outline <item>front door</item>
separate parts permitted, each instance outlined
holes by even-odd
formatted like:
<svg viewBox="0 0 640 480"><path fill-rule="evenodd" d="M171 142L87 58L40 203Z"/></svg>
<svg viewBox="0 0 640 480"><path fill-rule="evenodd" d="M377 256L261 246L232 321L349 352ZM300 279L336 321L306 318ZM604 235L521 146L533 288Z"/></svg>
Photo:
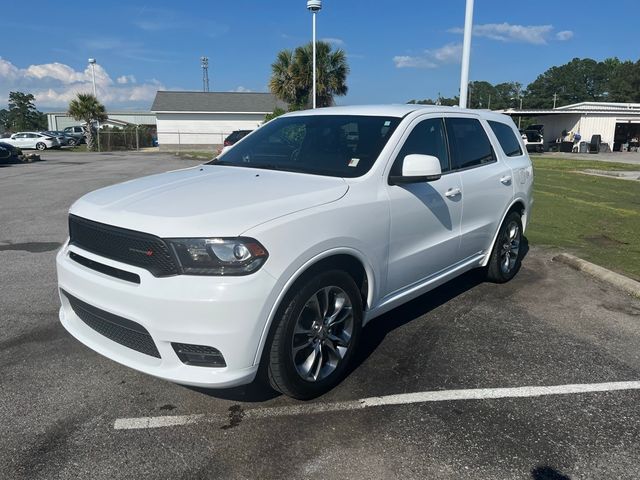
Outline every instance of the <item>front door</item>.
<svg viewBox="0 0 640 480"><path fill-rule="evenodd" d="M421 118L412 124L401 148L394 161L390 175L401 175L403 158L410 154L422 154L435 156L440 160L443 176L437 181L388 186L390 209L389 261L386 294L390 295L427 278L447 268L457 262L462 208L461 185L459 173L451 172L443 118Z"/></svg>

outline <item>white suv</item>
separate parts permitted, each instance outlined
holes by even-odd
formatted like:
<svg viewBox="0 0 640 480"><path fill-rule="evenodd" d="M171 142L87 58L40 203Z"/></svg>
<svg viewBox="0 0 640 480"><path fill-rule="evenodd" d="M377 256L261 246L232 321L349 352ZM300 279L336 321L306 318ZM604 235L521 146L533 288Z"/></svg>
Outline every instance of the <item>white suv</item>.
<svg viewBox="0 0 640 480"><path fill-rule="evenodd" d="M89 193L71 206L69 220L70 238L57 256L62 323L73 336L101 354L143 372L182 384L219 388L251 383L259 371L281 392L297 398L311 398L335 386L344 375L367 322L473 268L484 267L490 281L508 282L520 267L522 236L532 209L532 166L519 134L509 117L493 113L443 107L401 106L339 107L290 113L265 124L208 164L131 181Z"/></svg>

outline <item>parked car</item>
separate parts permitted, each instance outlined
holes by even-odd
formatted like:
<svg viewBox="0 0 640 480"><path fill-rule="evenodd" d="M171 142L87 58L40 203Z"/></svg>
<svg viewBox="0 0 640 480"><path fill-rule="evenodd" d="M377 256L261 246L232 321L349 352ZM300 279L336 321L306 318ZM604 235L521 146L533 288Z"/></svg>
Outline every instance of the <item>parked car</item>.
<svg viewBox="0 0 640 480"><path fill-rule="evenodd" d="M69 135L62 131L43 131L39 133L57 138L58 142L59 142L60 146L73 146L77 144L77 139Z"/></svg>
<svg viewBox="0 0 640 480"><path fill-rule="evenodd" d="M36 132L19 132L12 135L8 138L3 138L2 142L8 143L21 149L31 149L44 150L50 148L59 148L60 144L56 138L51 136Z"/></svg>
<svg viewBox="0 0 640 480"><path fill-rule="evenodd" d="M64 134L69 136L75 138L76 146L86 142L86 135L83 126L69 126L71 127L66 127L63 131Z"/></svg>
<svg viewBox="0 0 640 480"><path fill-rule="evenodd" d="M522 137L524 143L528 152L533 152L540 153L544 152L544 125L539 124L529 126L527 129L520 130Z"/></svg>
<svg viewBox="0 0 640 480"><path fill-rule="evenodd" d="M230 149L233 145L253 131L251 130L236 130L226 137L223 143L223 147L220 153L223 153Z"/></svg>
<svg viewBox="0 0 640 480"><path fill-rule="evenodd" d="M367 322L471 269L482 268L490 282L507 282L518 273L523 253L523 234L531 214L533 173L531 162L511 118L493 112L432 106L398 105L385 107L336 107L289 113L271 121L213 161L203 165L132 181L91 192L71 205L69 219L70 236L57 255L61 323L75 338L107 357L141 371L181 384L218 388L250 383L263 371L274 389L300 399L315 397L336 385L346 374Z"/></svg>
<svg viewBox="0 0 640 480"><path fill-rule="evenodd" d="M11 163L20 162L20 156L22 155L22 151L19 148L7 143L0 142L0 163Z"/></svg>

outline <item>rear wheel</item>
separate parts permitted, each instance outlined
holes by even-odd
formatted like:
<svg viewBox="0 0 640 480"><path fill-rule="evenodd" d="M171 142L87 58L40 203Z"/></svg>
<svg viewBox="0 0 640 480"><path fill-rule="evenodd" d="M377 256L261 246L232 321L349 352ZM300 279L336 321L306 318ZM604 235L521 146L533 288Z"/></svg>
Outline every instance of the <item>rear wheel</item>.
<svg viewBox="0 0 640 480"><path fill-rule="evenodd" d="M299 284L285 302L284 311L280 317L276 319L278 323L268 350L268 372L269 380L273 388L289 396L300 399L309 399L325 393L339 383L345 375L360 337L362 318L362 301L359 290L351 277L345 272L335 270L321 273Z"/></svg>
<svg viewBox="0 0 640 480"><path fill-rule="evenodd" d="M36 145L36 149L41 151L46 149L47 148L45 143L41 142L38 142Z"/></svg>
<svg viewBox="0 0 640 480"><path fill-rule="evenodd" d="M511 212L506 218L503 223L498 234L487 268L487 279L497 283L504 283L512 279L516 274L520 268L521 264L522 224L521 217L518 212Z"/></svg>

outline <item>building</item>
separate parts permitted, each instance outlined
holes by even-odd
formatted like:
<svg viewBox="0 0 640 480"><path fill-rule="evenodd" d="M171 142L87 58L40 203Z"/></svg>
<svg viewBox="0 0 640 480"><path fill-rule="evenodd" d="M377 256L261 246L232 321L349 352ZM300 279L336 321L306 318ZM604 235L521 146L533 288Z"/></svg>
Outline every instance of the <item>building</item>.
<svg viewBox="0 0 640 480"><path fill-rule="evenodd" d="M158 142L161 150L210 150L220 148L226 136L236 130L254 130L264 122L265 115L271 113L277 108L287 109L287 105L270 93L236 92L204 92L158 91L151 109L157 119Z"/></svg>
<svg viewBox="0 0 640 480"><path fill-rule="evenodd" d="M144 112L136 111L114 111L108 113L108 120L100 124L116 127L122 127L128 125L147 125L156 126L156 117L154 113L148 111ZM82 123L72 118L65 112L53 112L47 114L48 130L60 131L67 127L78 125Z"/></svg>
<svg viewBox="0 0 640 480"><path fill-rule="evenodd" d="M526 117L535 118L535 123L544 125L545 149L563 137L563 132L570 133L579 133L582 141L590 142L593 135L600 135L603 144L607 144L612 151L620 151L627 145L631 144L636 146L640 137L640 103L583 102L547 110L507 110L502 113L515 117Z"/></svg>

